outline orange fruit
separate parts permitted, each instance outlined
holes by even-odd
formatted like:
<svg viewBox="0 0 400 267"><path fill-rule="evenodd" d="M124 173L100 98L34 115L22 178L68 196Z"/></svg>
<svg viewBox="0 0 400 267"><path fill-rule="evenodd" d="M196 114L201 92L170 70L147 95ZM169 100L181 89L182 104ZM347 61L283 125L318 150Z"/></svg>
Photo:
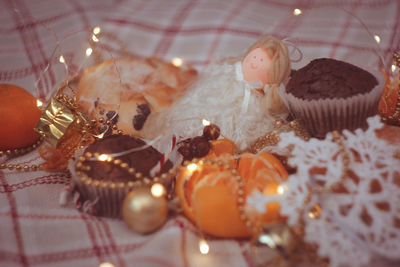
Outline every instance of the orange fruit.
<svg viewBox="0 0 400 267"><path fill-rule="evenodd" d="M176 190L176 194L180 200L185 215L191 220L204 232L218 237L231 238L246 238L252 235L241 219L237 203L239 186L231 170L223 167L224 164L229 163L234 169L237 162L227 155L233 156L224 149L221 153L218 148L214 151L210 151L207 157L226 155L227 158L219 159L225 163L221 165L207 161L204 163L194 163L190 164L181 170L177 178ZM237 169L244 182L244 196L245 198L256 190L266 194L277 194L277 189L281 181L287 179L288 175L280 161L270 154L262 153L258 157L249 153L244 153L240 158ZM279 214L279 207L278 203L269 203L267 206L267 212L263 214L259 214L255 213L247 214L251 220L259 221L263 224L282 220ZM224 144L230 144L223 140Z"/></svg>
<svg viewBox="0 0 400 267"><path fill-rule="evenodd" d="M211 159L213 158L218 160L220 159L227 160L231 167L236 167L236 160L232 158L237 149L237 148L234 142L228 139L224 138L225 139L221 139L213 140L211 143L211 148L205 158L207 159Z"/></svg>
<svg viewBox="0 0 400 267"><path fill-rule="evenodd" d="M228 139L224 138L225 139L221 139L213 140L211 143L211 148L209 153L213 153L213 155L218 156L227 153L231 155L233 155L237 149L235 143L232 141Z"/></svg>
<svg viewBox="0 0 400 267"><path fill-rule="evenodd" d="M216 164L205 163L203 164L196 164L197 168L194 172L190 171L190 164L180 172L177 179L176 194L180 200L185 215L191 220L204 232L218 237L233 238L238 238L249 237L250 233L241 219L237 206L237 185L230 170L224 170L223 167Z"/></svg>
<svg viewBox="0 0 400 267"><path fill-rule="evenodd" d="M256 189L266 195L278 195L278 188L282 181L286 181L288 177L288 173L280 161L272 155L268 153L261 153L257 155L249 153L243 153L238 164L238 172L243 178L245 182L244 190L246 196L251 195ZM262 214L247 214L255 220L259 220L264 224L282 221L283 218L280 215L280 208L278 203L275 202L266 204L266 212Z"/></svg>
<svg viewBox="0 0 400 267"><path fill-rule="evenodd" d="M39 120L41 113L40 109L37 106L37 99L24 89L18 86L9 84L0 84L0 123L1 127L0 134L0 150L15 149L25 147L31 145L39 139L40 135L33 130Z"/></svg>

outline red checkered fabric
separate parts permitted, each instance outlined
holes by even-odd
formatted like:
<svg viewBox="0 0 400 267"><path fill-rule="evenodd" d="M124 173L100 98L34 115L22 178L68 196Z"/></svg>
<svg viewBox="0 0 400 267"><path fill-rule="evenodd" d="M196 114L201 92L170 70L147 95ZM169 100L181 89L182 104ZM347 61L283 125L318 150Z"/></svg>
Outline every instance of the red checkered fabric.
<svg viewBox="0 0 400 267"><path fill-rule="evenodd" d="M48 98L66 77L65 66L58 61L62 54L71 73L78 71L86 66L84 53L89 44L87 32L81 32L100 25L102 32L112 34L103 44L103 48L112 56L124 55L124 48L131 54L143 57L155 56L167 60L179 56L199 70L208 63L218 58L242 55L248 46L262 35L270 34L282 39L289 38L302 52L304 60L293 64L294 68L305 65L310 59L318 57L332 57L352 62L359 65L376 67L380 56L385 64L389 64L392 53L400 48L400 2L396 0L344 1L339 0L325 1L289 1L271 0L257 1L237 0L225 1L203 0L132 0L128 1L106 0L94 1L65 0L52 1L5 0L0 2L0 82L17 84L29 90L37 97ZM144 236L131 232L122 221L95 217L81 213L72 206L62 208L58 204L59 195L69 182L69 173L54 173L38 172L24 173L6 170L0 170L0 266L97 266L104 261L120 266L252 266L248 241L213 239L209 237L210 252L207 256L201 255L198 248L198 240L201 235L194 225L181 216L172 216L158 232ZM8 163L18 164L40 163L39 154L35 151L24 156L13 159ZM297 17L292 14L296 7L304 12ZM374 33L380 37L379 47L373 38ZM53 53L59 39L59 49ZM369 27L369 34L362 23ZM299 55L293 52L293 60Z"/></svg>

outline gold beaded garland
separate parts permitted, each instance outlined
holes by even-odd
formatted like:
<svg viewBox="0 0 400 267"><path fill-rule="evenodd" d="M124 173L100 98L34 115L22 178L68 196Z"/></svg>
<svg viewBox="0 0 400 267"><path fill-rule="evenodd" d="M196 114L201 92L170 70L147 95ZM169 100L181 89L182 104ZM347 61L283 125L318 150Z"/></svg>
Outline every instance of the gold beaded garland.
<svg viewBox="0 0 400 267"><path fill-rule="evenodd" d="M283 132L287 132L294 131L295 135L307 141L311 137L307 131L298 120L294 120L289 122L286 122L280 119L275 121L274 126L274 130L267 134L256 139L256 141L251 144L250 149L252 153L258 153L264 148L268 146L274 146L278 144L280 140L279 134Z"/></svg>
<svg viewBox="0 0 400 267"><path fill-rule="evenodd" d="M24 154L30 152L38 147L43 141L43 137L40 137L36 142L31 145L27 147L16 149L14 149L0 150L0 157L5 156L3 155L12 156L16 156Z"/></svg>
<svg viewBox="0 0 400 267"><path fill-rule="evenodd" d="M129 164L119 159L116 159L109 162L114 165L127 170L128 174L132 176L132 178L136 180L134 183L132 181L126 182L120 182L119 187L137 188L149 185L150 186L156 183L161 183L164 185L170 184L172 177L176 176L176 171L171 169L170 169L168 173L163 173L160 177L157 176L152 178L148 177L144 177L142 173L138 172L133 168L128 166ZM115 188L115 185L111 184L107 184L107 182L93 178L83 175L82 171L89 171L90 166L83 164L88 160L98 160L99 155L97 152L97 158L95 153L87 152L82 156L80 156L75 166L77 171L77 175L80 176L80 182L91 181L100 181L104 182L101 187L108 188Z"/></svg>
<svg viewBox="0 0 400 267"><path fill-rule="evenodd" d="M17 149L2 151L0 151L0 157L7 155L8 156L19 156L34 150L35 149L43 142L43 137L40 137L38 141L28 147ZM42 164L39 164L40 168L39 168L35 165L26 165L22 166L21 164L9 164L4 163L0 164L0 169L7 169L11 171L13 170L20 171L24 171L26 172L31 171L35 171L39 169L43 169Z"/></svg>

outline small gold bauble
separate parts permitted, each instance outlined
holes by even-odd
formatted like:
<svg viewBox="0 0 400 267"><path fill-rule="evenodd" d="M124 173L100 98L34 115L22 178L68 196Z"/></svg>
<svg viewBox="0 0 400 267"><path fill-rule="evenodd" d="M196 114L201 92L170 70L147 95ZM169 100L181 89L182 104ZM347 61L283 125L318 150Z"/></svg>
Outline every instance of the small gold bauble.
<svg viewBox="0 0 400 267"><path fill-rule="evenodd" d="M122 217L126 224L133 230L140 233L144 234L149 233L154 231L160 227L164 224L167 218L168 212L167 200L163 197L154 197L151 193L150 188L140 188L132 191L126 196L123 202L122 207Z"/></svg>

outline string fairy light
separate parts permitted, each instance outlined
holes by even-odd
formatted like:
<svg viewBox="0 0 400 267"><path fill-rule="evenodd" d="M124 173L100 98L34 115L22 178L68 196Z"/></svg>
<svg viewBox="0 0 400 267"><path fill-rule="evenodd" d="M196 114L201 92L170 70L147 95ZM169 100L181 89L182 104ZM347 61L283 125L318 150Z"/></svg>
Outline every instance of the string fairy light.
<svg viewBox="0 0 400 267"><path fill-rule="evenodd" d="M274 249L276 247L276 243L275 242L269 234L262 234L258 237L258 241L263 244L265 244L271 248Z"/></svg>
<svg viewBox="0 0 400 267"><path fill-rule="evenodd" d="M171 62L174 66L179 67L181 67L182 66L184 61L183 60L183 59L179 57L175 57L173 58L172 58Z"/></svg>
<svg viewBox="0 0 400 267"><path fill-rule="evenodd" d="M92 55L93 49L90 47L89 46L86 50L85 55L86 53L86 57L90 57L91 53Z"/></svg>
<svg viewBox="0 0 400 267"><path fill-rule="evenodd" d="M391 66L391 71L394 73L395 72L397 67L395 66L397 65L393 64Z"/></svg>
<svg viewBox="0 0 400 267"><path fill-rule="evenodd" d="M202 122L203 126L207 126L211 124L210 121L206 120L207 119L202 119Z"/></svg>
<svg viewBox="0 0 400 267"><path fill-rule="evenodd" d="M209 246L205 239L201 239L199 242L199 249L201 254L205 255L209 253Z"/></svg>
<svg viewBox="0 0 400 267"><path fill-rule="evenodd" d="M187 170L190 172L195 172L193 171L197 170L198 167L196 163L191 163L187 166Z"/></svg>
<svg viewBox="0 0 400 267"><path fill-rule="evenodd" d="M92 40L95 42L99 42L99 40L94 33L92 36Z"/></svg>
<svg viewBox="0 0 400 267"><path fill-rule="evenodd" d="M164 196L166 192L165 187L160 183L154 183L151 187L151 193L154 197L158 198Z"/></svg>
<svg viewBox="0 0 400 267"><path fill-rule="evenodd" d="M293 10L293 14L296 16L301 15L302 14L302 10L297 8Z"/></svg>
<svg viewBox="0 0 400 267"><path fill-rule="evenodd" d="M62 56L64 55L60 55L59 60L60 63L65 64L66 62L64 57Z"/></svg>
<svg viewBox="0 0 400 267"><path fill-rule="evenodd" d="M109 155L105 154L102 154L98 156L98 160L101 161L111 161L112 159L113 158Z"/></svg>
<svg viewBox="0 0 400 267"><path fill-rule="evenodd" d="M114 265L112 263L108 262L103 262L101 263L100 263L99 267L114 267Z"/></svg>
<svg viewBox="0 0 400 267"><path fill-rule="evenodd" d="M287 190L288 189L287 186L283 185L279 185L277 189L278 194L283 195Z"/></svg>
<svg viewBox="0 0 400 267"><path fill-rule="evenodd" d="M37 107L40 108L43 106L43 102L39 99L37 99L36 102Z"/></svg>
<svg viewBox="0 0 400 267"><path fill-rule="evenodd" d="M375 34L374 37L375 41L379 44L380 44L381 40L380 36L379 36Z"/></svg>
<svg viewBox="0 0 400 267"><path fill-rule="evenodd" d="M94 35L98 35L101 31L101 28L99 26L95 26L97 27L94 27L93 32Z"/></svg>

